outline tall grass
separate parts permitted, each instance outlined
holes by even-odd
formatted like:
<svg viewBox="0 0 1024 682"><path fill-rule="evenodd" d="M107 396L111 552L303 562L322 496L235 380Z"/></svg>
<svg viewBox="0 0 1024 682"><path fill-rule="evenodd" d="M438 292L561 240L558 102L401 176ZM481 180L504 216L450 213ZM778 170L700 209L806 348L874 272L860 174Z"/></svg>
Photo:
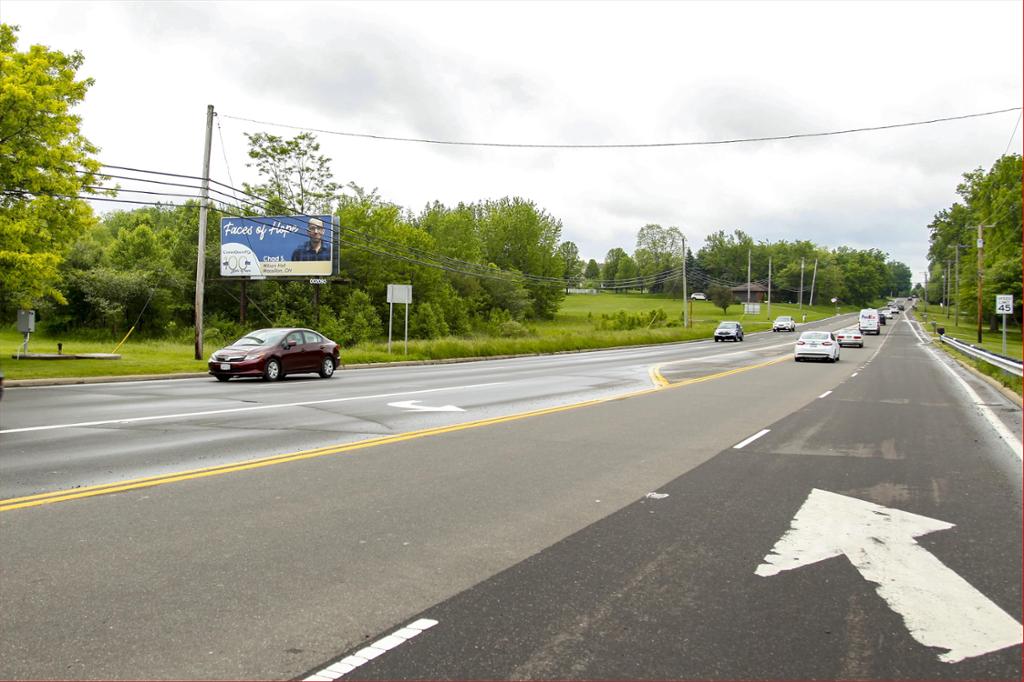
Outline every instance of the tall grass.
<svg viewBox="0 0 1024 682"><path fill-rule="evenodd" d="M384 341L364 343L342 349L342 362L347 365L415 360L422 361L579 351L623 346L657 344L709 338L720 319L741 320L747 333L771 329L766 305L759 316L744 316L740 305L732 306L726 314L708 302L694 301L690 329L682 326L682 300L660 295L623 294L569 295L553 321L526 322L524 335L511 338L478 334L430 340L409 340L407 353L402 338L393 340L390 354ZM193 344L184 340L138 340L131 338L119 349L120 360L11 360L23 339L11 326L0 332L0 366L8 379L109 376L206 372L206 358L225 343L225 339L205 340L203 360L193 359ZM37 353L57 353L57 342L63 343L63 354L90 353L110 353L121 339L111 335L106 338L92 331L87 334L56 337L43 333L32 335L28 350ZM612 316L624 311L627 315L642 316L659 309L665 309L667 324L629 329L601 329L602 316ZM800 319L801 313L810 321L830 316L835 312L832 306L805 306L801 312L796 305L772 304L772 317L788 314ZM841 308L839 312L851 312L850 308Z"/></svg>

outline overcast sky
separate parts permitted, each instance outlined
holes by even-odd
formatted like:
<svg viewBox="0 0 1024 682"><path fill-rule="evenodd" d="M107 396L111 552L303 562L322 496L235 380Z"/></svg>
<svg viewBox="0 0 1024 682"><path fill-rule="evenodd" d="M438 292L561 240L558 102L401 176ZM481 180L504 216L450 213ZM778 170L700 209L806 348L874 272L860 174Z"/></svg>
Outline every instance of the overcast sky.
<svg viewBox="0 0 1024 682"><path fill-rule="evenodd" d="M86 56L81 73L96 80L79 112L103 163L193 175L201 172L206 104L216 106L211 178L236 185L257 180L246 164L246 132L264 131L290 137L300 131L240 121L233 116L330 131L448 140L536 144L611 144L707 141L828 131L917 121L1018 107L1022 104L1022 2L719 2L508 2L68 2L3 0L0 21L20 26L19 49L38 43ZM417 212L434 199L449 205L508 196L528 197L563 222L562 239L576 242L583 257L601 260L611 247L634 251L637 229L648 223L679 227L696 251L710 231L742 229L759 241L810 239L824 245L882 249L924 278L929 221L952 202L963 171L990 167L1003 152L1022 152L1018 110L999 115L909 128L798 140L655 149L555 150L452 147L318 134L337 181L377 189L383 198Z"/></svg>

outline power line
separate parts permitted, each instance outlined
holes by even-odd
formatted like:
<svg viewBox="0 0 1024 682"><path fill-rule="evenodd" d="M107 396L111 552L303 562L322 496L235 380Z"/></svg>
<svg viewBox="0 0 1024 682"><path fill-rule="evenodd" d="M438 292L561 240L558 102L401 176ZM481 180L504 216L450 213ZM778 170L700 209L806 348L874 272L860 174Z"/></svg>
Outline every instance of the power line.
<svg viewBox="0 0 1024 682"><path fill-rule="evenodd" d="M1019 125L1021 121L1021 117L1024 112L1018 113L1018 118L1016 122L1005 150L1004 151L1003 156L1005 156L1009 151L1011 145L1015 136Z"/></svg>
<svg viewBox="0 0 1024 682"><path fill-rule="evenodd" d="M799 139L832 136L926 125L996 115L1013 111L1021 111L1021 106L1012 108L925 120L822 132L800 133L787 135L702 141L664 142L616 144L556 144L488 142L446 140L394 136L331 130L286 124L222 114L224 118L270 126L340 136L386 141L407 142L451 146L504 148L563 149L619 149L709 146Z"/></svg>

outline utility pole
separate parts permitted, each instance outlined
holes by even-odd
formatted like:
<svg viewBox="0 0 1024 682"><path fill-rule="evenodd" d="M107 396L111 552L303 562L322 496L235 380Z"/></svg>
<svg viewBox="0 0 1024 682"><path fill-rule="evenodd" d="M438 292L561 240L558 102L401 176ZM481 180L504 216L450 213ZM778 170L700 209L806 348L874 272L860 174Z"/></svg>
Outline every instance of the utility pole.
<svg viewBox="0 0 1024 682"><path fill-rule="evenodd" d="M194 356L196 360L203 360L203 311L205 268L206 229L208 216L209 202L209 175L214 109L213 105L207 105L205 143L203 161L200 209L198 231L198 248L195 295L195 343Z"/></svg>
<svg viewBox="0 0 1024 682"><path fill-rule="evenodd" d="M947 319L950 319L950 292L952 288L951 265L951 260L946 258L946 263L947 267L946 272L945 288L946 292L946 301L945 306Z"/></svg>
<svg viewBox="0 0 1024 682"><path fill-rule="evenodd" d="M968 246L960 243L955 246L955 275L954 305L955 307L955 327L959 327L959 250Z"/></svg>
<svg viewBox="0 0 1024 682"><path fill-rule="evenodd" d="M769 320L771 320L771 300L772 278L772 259L769 255L768 272L768 281L767 304L767 315Z"/></svg>
<svg viewBox="0 0 1024 682"><path fill-rule="evenodd" d="M986 225L978 225L977 228L977 342L980 346L982 342L982 295L983 273L983 248L984 244L983 235L983 227L990 227Z"/></svg>
<svg viewBox="0 0 1024 682"><path fill-rule="evenodd" d="M799 297L799 309L802 310L803 304L803 293L804 271L804 258L801 258L801 272L800 276Z"/></svg>
<svg viewBox="0 0 1024 682"><path fill-rule="evenodd" d="M924 300L926 308L927 308L929 302L928 299L928 270L924 271Z"/></svg>
<svg viewBox="0 0 1024 682"><path fill-rule="evenodd" d="M682 263L683 286L683 306L684 328L689 328L689 309L688 311L689 302L687 289L686 256L686 240L684 235L682 241L683 265Z"/></svg>
<svg viewBox="0 0 1024 682"><path fill-rule="evenodd" d="M818 263L817 257L815 260L812 278L809 300L809 306L813 307L813 301L815 285L816 278L816 274Z"/></svg>
<svg viewBox="0 0 1024 682"><path fill-rule="evenodd" d="M748 248L748 270L747 293L747 305L752 301L750 301L751 295L751 249Z"/></svg>

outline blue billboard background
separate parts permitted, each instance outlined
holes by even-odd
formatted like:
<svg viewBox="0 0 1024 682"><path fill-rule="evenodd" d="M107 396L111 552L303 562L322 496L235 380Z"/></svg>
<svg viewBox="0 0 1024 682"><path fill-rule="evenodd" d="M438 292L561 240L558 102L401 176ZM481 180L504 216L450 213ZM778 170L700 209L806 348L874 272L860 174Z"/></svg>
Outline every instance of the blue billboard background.
<svg viewBox="0 0 1024 682"><path fill-rule="evenodd" d="M222 276L238 277L330 276L334 274L336 261L335 248L337 230L333 217L329 215L313 216L274 216L221 218L221 237L220 270Z"/></svg>

